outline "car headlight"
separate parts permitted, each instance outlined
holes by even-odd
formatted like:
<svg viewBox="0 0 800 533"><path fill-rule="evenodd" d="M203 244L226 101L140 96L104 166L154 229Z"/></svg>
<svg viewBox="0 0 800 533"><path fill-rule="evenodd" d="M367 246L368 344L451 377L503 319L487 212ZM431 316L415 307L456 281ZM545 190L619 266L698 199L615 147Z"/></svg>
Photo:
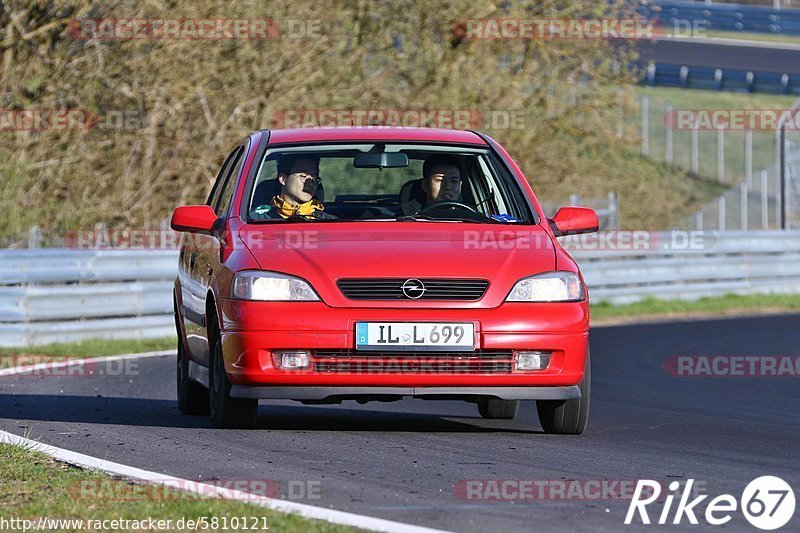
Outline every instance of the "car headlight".
<svg viewBox="0 0 800 533"><path fill-rule="evenodd" d="M567 271L553 271L521 279L515 285L505 300L511 302L551 302L580 301L585 299L585 293L584 288L577 274Z"/></svg>
<svg viewBox="0 0 800 533"><path fill-rule="evenodd" d="M251 271L243 271L235 274L232 284L232 294L236 299L267 301L319 301L320 299L310 285L300 278L275 272Z"/></svg>

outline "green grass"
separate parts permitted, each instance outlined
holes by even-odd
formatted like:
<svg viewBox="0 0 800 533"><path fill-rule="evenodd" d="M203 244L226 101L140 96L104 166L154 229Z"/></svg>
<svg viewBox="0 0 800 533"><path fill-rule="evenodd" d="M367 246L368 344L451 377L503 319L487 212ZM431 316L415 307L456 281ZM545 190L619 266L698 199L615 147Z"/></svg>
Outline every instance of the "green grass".
<svg viewBox="0 0 800 533"><path fill-rule="evenodd" d="M166 337L153 339L136 339L126 340L92 339L71 343L59 343L40 346L0 348L0 357L7 356L33 354L57 358L72 357L89 357L174 349L176 345L176 337Z"/></svg>
<svg viewBox="0 0 800 533"><path fill-rule="evenodd" d="M647 299L639 302L622 305L613 305L606 303L592 304L591 309L592 319L601 321L606 319L646 317L703 314L723 315L727 313L772 310L785 310L789 311L800 310L800 295L785 295L781 294L765 295L750 295L744 296L731 294L726 296L710 298L703 298L696 301L687 301Z"/></svg>
<svg viewBox="0 0 800 533"><path fill-rule="evenodd" d="M658 161L664 161L666 152L666 129L664 120L667 104L671 104L674 110L702 110L711 109L720 110L767 109L772 110L789 109L797 98L793 96L742 93L708 90L672 88L640 87L637 96L648 96L649 106L650 157ZM745 162L745 131L725 131L724 152L726 184L738 184L746 177ZM753 174L757 177L760 170L774 165L775 149L775 132L771 130L753 131ZM699 176L716 179L717 135L716 131L698 131ZM691 132L687 130L673 130L673 164L685 170L691 169ZM635 118L640 122L642 117L638 113Z"/></svg>
<svg viewBox="0 0 800 533"><path fill-rule="evenodd" d="M216 518L220 520L226 516L229 521L234 517L248 517L250 526L255 522L274 531L332 532L357 531L351 528L305 519L295 515L282 514L249 504L218 499L202 498L197 495L162 489L144 490L99 473L88 471L58 462L43 454L15 446L0 444L0 471L3 479L0 485L0 519L20 518L38 521L39 517L92 520L141 520L149 518L172 520L172 527L166 530L175 531L179 519ZM74 531L74 528L50 528L49 531ZM121 528L114 531L136 531ZM112 531L112 529L94 529L98 531ZM201 527L197 531L212 531Z"/></svg>
<svg viewBox="0 0 800 533"><path fill-rule="evenodd" d="M706 30L702 35L703 37L716 38L722 38L742 40L768 42L776 42L792 44L800 44L800 38L792 35L766 33L746 32L738 32L714 30Z"/></svg>

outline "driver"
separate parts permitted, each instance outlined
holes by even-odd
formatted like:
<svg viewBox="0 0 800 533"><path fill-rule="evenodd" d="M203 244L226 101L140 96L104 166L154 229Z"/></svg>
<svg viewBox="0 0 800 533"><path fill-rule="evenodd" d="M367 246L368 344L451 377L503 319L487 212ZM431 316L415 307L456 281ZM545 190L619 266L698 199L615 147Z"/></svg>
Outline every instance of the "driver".
<svg viewBox="0 0 800 533"><path fill-rule="evenodd" d="M460 160L453 156L441 154L427 158L423 165L423 178L420 185L426 194L426 206L438 201L458 201L461 193L462 176Z"/></svg>
<svg viewBox="0 0 800 533"><path fill-rule="evenodd" d="M458 201L461 193L462 181L462 170L461 161L452 155L438 154L429 157L424 161L422 170L423 178L406 183L401 190L400 196L402 201L406 187L410 187L407 200L400 204L400 213L404 215L415 215L437 202L446 201Z"/></svg>
<svg viewBox="0 0 800 533"><path fill-rule="evenodd" d="M280 158L277 165L278 182L281 187L280 194L273 197L270 203L256 207L253 212L256 218L278 218L301 217L307 220L332 219L337 217L324 212L324 205L314 197L321 182L319 175L319 157L307 155L287 155Z"/></svg>

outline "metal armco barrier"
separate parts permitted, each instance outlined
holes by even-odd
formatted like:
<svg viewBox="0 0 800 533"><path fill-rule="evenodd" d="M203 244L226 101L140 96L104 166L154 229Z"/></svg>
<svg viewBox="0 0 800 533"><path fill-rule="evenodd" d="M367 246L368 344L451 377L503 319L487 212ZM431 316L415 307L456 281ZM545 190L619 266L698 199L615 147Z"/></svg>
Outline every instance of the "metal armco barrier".
<svg viewBox="0 0 800 533"><path fill-rule="evenodd" d="M689 21L702 24L702 28L709 30L721 30L733 32L747 32L800 35L800 9L776 9L768 7L718 3L709 4L693 1L674 1L658 0L639 7L639 12L644 16L655 19L664 26L671 28Z"/></svg>
<svg viewBox="0 0 800 533"><path fill-rule="evenodd" d="M177 250L113 251L88 251L65 249L40 249L36 250L0 250L0 346L22 346L74 341L91 338L106 338L117 339L166 337L174 334L174 322L172 316L172 287L177 271Z"/></svg>
<svg viewBox="0 0 800 533"><path fill-rule="evenodd" d="M604 239L592 235L561 238L562 243L579 264L590 291L591 301L618 304L634 302L647 298L689 300L731 294L800 293L800 231L772 231L722 232L705 231L701 232L642 232L638 247L635 231L632 238L616 239L609 232Z"/></svg>
<svg viewBox="0 0 800 533"><path fill-rule="evenodd" d="M82 251L59 249L5 250L0 252L0 346L21 346L73 341L90 338L152 338L173 335L172 285L177 272L177 251ZM800 293L800 231L698 232L612 232L597 234L561 238L562 243L580 264L593 302L626 303L648 298L693 300L701 297L731 294Z"/></svg>

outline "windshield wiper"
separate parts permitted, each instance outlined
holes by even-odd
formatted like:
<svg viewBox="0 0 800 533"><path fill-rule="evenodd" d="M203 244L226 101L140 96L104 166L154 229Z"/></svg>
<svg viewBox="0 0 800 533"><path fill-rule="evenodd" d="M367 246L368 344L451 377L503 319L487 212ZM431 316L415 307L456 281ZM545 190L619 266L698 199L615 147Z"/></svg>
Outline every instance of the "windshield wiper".
<svg viewBox="0 0 800 533"><path fill-rule="evenodd" d="M427 215L403 215L395 218L395 220L402 222L411 221L433 221L456 222L468 222L485 224L483 223L496 223L493 221L488 219L482 220L473 218L452 216L442 217L438 216L434 217Z"/></svg>

